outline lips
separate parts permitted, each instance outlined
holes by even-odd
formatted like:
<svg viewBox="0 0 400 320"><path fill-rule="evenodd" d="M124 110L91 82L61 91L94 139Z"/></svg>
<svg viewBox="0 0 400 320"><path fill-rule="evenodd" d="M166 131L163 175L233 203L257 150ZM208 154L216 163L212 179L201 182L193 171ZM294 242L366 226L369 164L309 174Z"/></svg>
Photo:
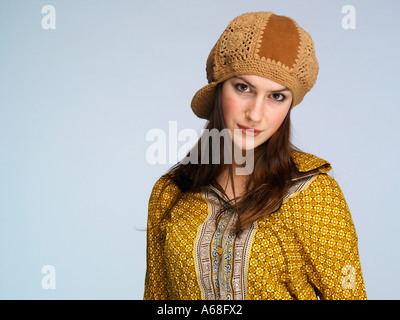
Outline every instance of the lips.
<svg viewBox="0 0 400 320"><path fill-rule="evenodd" d="M253 137L258 135L263 131L250 127L239 125L238 124L239 129L241 129L243 134L247 135L248 136L253 136Z"/></svg>

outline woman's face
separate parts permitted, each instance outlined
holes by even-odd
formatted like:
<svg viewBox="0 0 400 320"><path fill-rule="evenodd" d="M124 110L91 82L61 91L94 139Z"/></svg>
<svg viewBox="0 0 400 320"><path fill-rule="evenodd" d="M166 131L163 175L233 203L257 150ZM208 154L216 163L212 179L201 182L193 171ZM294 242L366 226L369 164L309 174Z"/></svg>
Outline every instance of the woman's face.
<svg viewBox="0 0 400 320"><path fill-rule="evenodd" d="M270 138L279 128L286 116L290 108L292 100L292 94L290 90L282 85L266 78L254 75L245 75L231 78L223 83L222 90L222 106L226 128L230 130L235 144L243 150L250 150L262 144Z"/></svg>

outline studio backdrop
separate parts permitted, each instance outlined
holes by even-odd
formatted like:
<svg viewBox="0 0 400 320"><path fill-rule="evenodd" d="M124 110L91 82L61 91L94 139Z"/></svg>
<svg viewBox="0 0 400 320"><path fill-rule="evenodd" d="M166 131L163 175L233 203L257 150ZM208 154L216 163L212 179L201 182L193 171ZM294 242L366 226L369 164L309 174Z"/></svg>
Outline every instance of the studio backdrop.
<svg viewBox="0 0 400 320"><path fill-rule="evenodd" d="M368 299L398 299L400 251L399 224L399 128L400 111L398 99L400 35L400 1L351 0L347 1L297 0L202 1L60 0L7 0L0 3L0 299L143 299L146 263L146 226L148 201L154 182L190 149L190 134L201 132L206 122L193 115L189 104L195 92L206 84L205 64L209 51L230 21L244 12L269 11L294 18L313 38L320 69L315 87L293 111L293 142L299 148L329 161L333 168L332 174L339 183L348 203L358 235L360 256Z"/></svg>

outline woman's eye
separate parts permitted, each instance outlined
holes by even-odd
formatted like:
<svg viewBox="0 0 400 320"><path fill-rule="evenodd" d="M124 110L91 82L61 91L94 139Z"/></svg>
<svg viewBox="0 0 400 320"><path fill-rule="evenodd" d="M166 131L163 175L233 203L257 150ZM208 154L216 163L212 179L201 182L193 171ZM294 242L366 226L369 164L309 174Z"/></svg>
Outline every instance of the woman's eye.
<svg viewBox="0 0 400 320"><path fill-rule="evenodd" d="M273 93L271 96L273 100L280 102L284 101L286 97L283 94L279 93Z"/></svg>
<svg viewBox="0 0 400 320"><path fill-rule="evenodd" d="M236 89L241 92L248 92L249 90L249 86L244 84L236 84Z"/></svg>

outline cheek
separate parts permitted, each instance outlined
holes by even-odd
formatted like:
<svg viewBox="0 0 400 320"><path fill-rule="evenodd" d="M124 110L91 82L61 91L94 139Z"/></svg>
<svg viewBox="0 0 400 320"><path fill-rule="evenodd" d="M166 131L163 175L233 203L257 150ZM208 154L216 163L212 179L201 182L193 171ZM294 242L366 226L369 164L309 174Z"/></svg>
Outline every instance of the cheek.
<svg viewBox="0 0 400 320"><path fill-rule="evenodd" d="M287 112L281 112L283 113L279 113L276 118L276 123L279 127L281 125L285 118L287 114Z"/></svg>
<svg viewBox="0 0 400 320"><path fill-rule="evenodd" d="M288 112L288 110L284 110L286 111L278 112L274 113L269 119L269 123L270 127L273 131L274 134L279 128L283 122Z"/></svg>
<svg viewBox="0 0 400 320"><path fill-rule="evenodd" d="M225 120L228 122L237 115L241 112L241 106L238 100L236 99L231 95L227 94L223 92L222 97L222 108Z"/></svg>

